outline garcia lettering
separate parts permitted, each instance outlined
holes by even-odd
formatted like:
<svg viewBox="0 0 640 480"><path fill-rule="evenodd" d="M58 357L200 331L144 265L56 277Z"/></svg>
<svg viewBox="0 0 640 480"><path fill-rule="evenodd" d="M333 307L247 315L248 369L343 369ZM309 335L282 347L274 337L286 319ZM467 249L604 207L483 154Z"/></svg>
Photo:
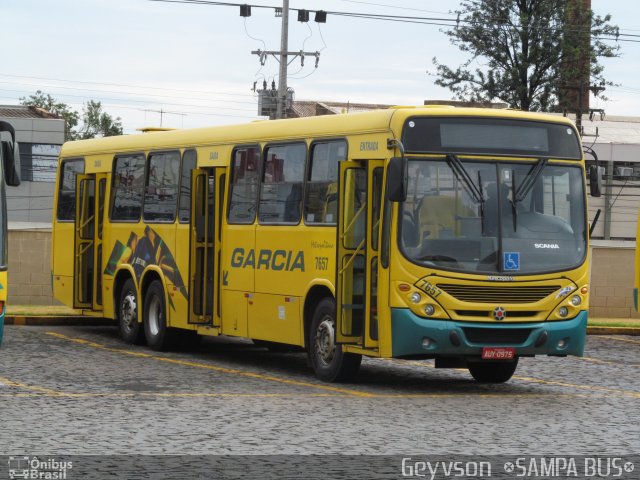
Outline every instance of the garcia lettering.
<svg viewBox="0 0 640 480"><path fill-rule="evenodd" d="M304 251L299 251L295 252L293 251L261 249L257 254L252 248L247 251L239 247L233 250L231 257L231 266L234 268L248 268L291 272L297 270L304 272L305 268Z"/></svg>

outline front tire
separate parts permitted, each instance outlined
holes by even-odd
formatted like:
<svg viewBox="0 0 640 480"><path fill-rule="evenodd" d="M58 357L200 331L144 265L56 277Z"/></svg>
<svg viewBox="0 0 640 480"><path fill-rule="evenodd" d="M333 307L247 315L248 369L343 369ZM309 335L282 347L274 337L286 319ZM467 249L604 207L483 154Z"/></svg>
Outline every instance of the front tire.
<svg viewBox="0 0 640 480"><path fill-rule="evenodd" d="M136 288L133 280L130 278L125 281L119 293L118 301L117 316L120 336L126 343L140 345L144 343L143 329L138 321L138 301Z"/></svg>
<svg viewBox="0 0 640 480"><path fill-rule="evenodd" d="M163 287L160 281L154 280L149 286L145 294L143 314L144 333L148 346L154 350L163 351L173 345L174 339L174 332L169 329L166 322L166 301Z"/></svg>
<svg viewBox="0 0 640 480"><path fill-rule="evenodd" d="M518 358L514 359L516 360L503 362L468 362L468 369L475 380L481 383L503 383L509 380L513 376L518 364Z"/></svg>
<svg viewBox="0 0 640 480"><path fill-rule="evenodd" d="M316 375L319 379L329 382L341 382L348 381L356 375L360 367L362 356L343 352L342 345L336 344L335 339L336 317L336 310L335 301L331 298L323 298L315 309L310 330L309 345L309 356Z"/></svg>

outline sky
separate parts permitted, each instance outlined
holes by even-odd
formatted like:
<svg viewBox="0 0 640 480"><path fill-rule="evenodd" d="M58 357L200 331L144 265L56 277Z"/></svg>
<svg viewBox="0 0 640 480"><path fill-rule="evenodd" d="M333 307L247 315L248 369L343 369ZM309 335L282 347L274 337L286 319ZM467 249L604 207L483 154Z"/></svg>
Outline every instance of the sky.
<svg viewBox="0 0 640 480"><path fill-rule="evenodd" d="M277 81L278 62L270 56L263 67L252 50L280 50L281 19L275 17L274 8L253 8L251 17L241 18L238 7L154 2L147 0L1 0L0 5L3 43L0 72L0 104L18 104L20 98L41 90L79 111L87 100L100 100L106 112L121 119L125 133L133 133L138 128L154 126L185 128L246 122L257 119L257 96L252 90L254 83ZM454 68L469 58L450 43L441 26L369 20L329 14L324 25L315 22L301 23L293 11L289 29L289 51L321 52L317 69L313 58L306 57L304 67L297 58L289 64L288 85L294 89L296 100L307 100L419 105L425 100L451 100L451 91L434 85L432 57ZM619 85L606 90L607 101L593 100L591 108L604 108L608 115L640 116L640 42L620 42L620 58L603 60L605 77ZM317 10L446 18L460 5L457 0L426 1L412 0L290 0L290 8ZM591 0L595 14L610 14L623 33L640 35L640 7L636 0ZM281 6L281 0L251 0L252 5Z"/></svg>

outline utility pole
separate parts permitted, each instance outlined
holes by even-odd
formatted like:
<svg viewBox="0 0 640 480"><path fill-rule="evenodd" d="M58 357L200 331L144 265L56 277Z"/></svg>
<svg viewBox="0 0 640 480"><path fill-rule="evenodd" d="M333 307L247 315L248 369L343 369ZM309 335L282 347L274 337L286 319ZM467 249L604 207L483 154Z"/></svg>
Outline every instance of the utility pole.
<svg viewBox="0 0 640 480"><path fill-rule="evenodd" d="M590 109L590 92L596 96L605 90L604 85L590 85L591 18L591 0L566 0L566 6L567 24L564 32L565 50L563 54L565 59L560 71L561 77L559 85L560 89L559 102L566 116L568 112L575 113L577 130L582 134L582 114L590 114L592 119L594 111L599 111L602 117L605 112L601 109Z"/></svg>
<svg viewBox="0 0 640 480"><path fill-rule="evenodd" d="M568 105L568 111L576 114L576 126L579 132L582 134L582 115L591 113L592 111L589 106L589 102L588 98L590 93L597 95L605 90L604 85L594 85L587 82L579 82L574 84L570 83L561 85L561 89L576 92L575 95L567 96L574 101L576 105ZM601 111L601 115L605 112Z"/></svg>
<svg viewBox="0 0 640 480"><path fill-rule="evenodd" d="M259 57L260 64L264 67L268 56L273 56L279 63L279 75L277 91L275 87L275 81L271 90L267 90L265 79L263 90L258 90L259 98L258 114L268 116L272 119L287 118L287 104L293 97L293 91L287 87L287 73L288 65L293 62L296 58L300 57L301 67L304 67L305 57L315 57L315 69L319 65L320 51L288 51L289 0L283 0L283 8L276 7L276 17L282 17L281 40L280 51L262 50L255 50L251 52ZM327 11L317 10L315 14L315 23L326 23ZM310 11L298 9L298 21L308 23ZM241 17L247 17L251 15L250 5L242 5L240 12ZM253 91L255 92L257 83L255 81Z"/></svg>
<svg viewBox="0 0 640 480"><path fill-rule="evenodd" d="M284 118L286 113L287 87L288 47L288 32L289 10L289 0L283 0L282 19L281 41L278 86L277 102L276 119Z"/></svg>

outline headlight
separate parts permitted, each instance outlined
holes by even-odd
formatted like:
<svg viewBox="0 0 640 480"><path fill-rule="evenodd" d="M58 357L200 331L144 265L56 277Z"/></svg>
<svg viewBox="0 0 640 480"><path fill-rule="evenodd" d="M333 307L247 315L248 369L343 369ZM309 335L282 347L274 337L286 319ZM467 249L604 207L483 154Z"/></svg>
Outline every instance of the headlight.
<svg viewBox="0 0 640 480"><path fill-rule="evenodd" d="M412 303L416 304L420 302L421 300L421 296L418 292L414 292L411 296L410 298Z"/></svg>
<svg viewBox="0 0 640 480"><path fill-rule="evenodd" d="M582 300L580 296L579 295L575 295L571 297L570 302L573 306L577 306L581 304Z"/></svg>
<svg viewBox="0 0 640 480"><path fill-rule="evenodd" d="M564 306L559 308L558 313L560 317L566 317L568 314L568 308Z"/></svg>
<svg viewBox="0 0 640 480"><path fill-rule="evenodd" d="M435 307L431 304L427 304L425 308L425 314L428 316L432 316L435 312Z"/></svg>

